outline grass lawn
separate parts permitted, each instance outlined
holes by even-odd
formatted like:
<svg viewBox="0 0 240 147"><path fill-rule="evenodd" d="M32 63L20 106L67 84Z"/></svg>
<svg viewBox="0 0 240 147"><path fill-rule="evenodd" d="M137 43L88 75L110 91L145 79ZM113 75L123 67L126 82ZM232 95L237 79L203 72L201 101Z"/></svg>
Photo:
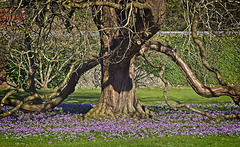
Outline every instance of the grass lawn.
<svg viewBox="0 0 240 147"><path fill-rule="evenodd" d="M184 104L223 104L232 102L231 98L227 96L223 96L214 98L207 98L200 96L194 92L192 88L190 87L170 87L168 90L168 94L169 100L171 103ZM90 103L94 104L98 103L98 102L100 95L100 89L76 89L74 93L70 94L68 98L63 102L66 103L77 103L86 104ZM143 104L148 105L153 105L161 103L165 103L163 96L163 89L161 88L138 88L136 91L138 97ZM19 93L21 94L16 94L10 97L11 98L16 98L21 99L29 94L25 93ZM51 92L53 92L56 90L50 90L46 91L40 90L39 93L43 94ZM7 91L0 91L0 99L4 96Z"/></svg>
<svg viewBox="0 0 240 147"><path fill-rule="evenodd" d="M168 90L168 94L169 100L171 103L184 104L223 104L227 103L232 102L231 98L227 96L223 96L214 98L207 98L200 96L194 92L194 90L190 87L170 87ZM100 95L100 90L98 89L78 89L68 97L64 102L67 103L82 103L82 104L86 103L90 103L94 104L98 103L98 102ZM146 105L153 105L161 103L165 103L163 95L163 89L161 88L142 88L136 90L137 95L141 102Z"/></svg>
<svg viewBox="0 0 240 147"><path fill-rule="evenodd" d="M132 147L141 146L152 147L156 146L169 147L238 147L239 145L239 141L240 141L239 137L219 136L209 136L202 138L194 138L191 136L181 136L163 137L159 138L129 139L125 140L121 139L116 139L107 141L102 139L93 140L89 141L84 140L80 140L73 142L65 141L59 142L55 142L48 138L43 138L39 139L39 137L34 137L27 139L19 140L17 145L16 140L10 139L8 141L4 140L3 139L2 135L0 135L0 142L1 140L0 146L28 146L41 147L48 146L69 147L77 147L81 146L88 147L103 147L107 146L114 147L127 147L131 146Z"/></svg>
<svg viewBox="0 0 240 147"><path fill-rule="evenodd" d="M70 140L66 140L60 141L55 139L51 136L35 136L17 139L14 137L5 138L4 133L0 133L0 146L171 146L183 147L190 146L207 146L226 147L230 146L232 147L239 146L240 139L240 135L230 136L225 134L204 136L196 137L198 136L193 137L193 135L183 136L180 135L168 137L156 137L133 139L134 138L118 139L111 139L107 140L102 138L90 140L84 137L69 141ZM175 103L196 104L200 104L204 105L209 104L218 104L222 105L228 103L232 103L231 98L225 96L217 98L204 98L198 95L189 87L170 87L168 93L170 102ZM100 96L100 89L78 89L68 97L63 103L77 103L86 104L90 103L95 104L97 103ZM145 89L137 89L137 94L141 102L146 105L153 105L165 103L162 92L162 88L147 88ZM28 94L25 93L17 94L11 97L21 99ZM7 91L0 91L0 98L2 98ZM40 93L44 94L50 91L40 91Z"/></svg>

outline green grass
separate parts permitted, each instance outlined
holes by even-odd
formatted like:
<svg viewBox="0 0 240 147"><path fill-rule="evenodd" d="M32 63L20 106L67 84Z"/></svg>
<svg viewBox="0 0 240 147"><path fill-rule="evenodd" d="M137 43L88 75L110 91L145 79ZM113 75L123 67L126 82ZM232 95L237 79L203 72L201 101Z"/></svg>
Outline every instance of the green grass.
<svg viewBox="0 0 240 147"><path fill-rule="evenodd" d="M64 146L72 147L83 146L98 147L111 146L115 147L136 146L154 146L183 147L198 147L203 146L210 147L228 147L226 146L236 147L240 145L236 142L239 142L239 137L219 136L207 136L203 138L200 137L194 138L191 136L177 136L167 137L155 138L133 139L125 139L127 140L120 139L116 139L107 141L103 139L92 140L90 141L86 141L86 139L80 139L73 142L67 141L58 142L53 139L49 137L45 138L41 137L33 137L26 139L17 140L9 137L8 141L5 141L3 135L0 135L0 146L39 146L37 147L44 146L53 146L66 147Z"/></svg>
<svg viewBox="0 0 240 147"><path fill-rule="evenodd" d="M76 89L74 93L70 94L68 98L65 100L63 101L66 103L77 103L86 104L90 103L94 104L98 103L98 102L100 95L101 90L99 89Z"/></svg>
<svg viewBox="0 0 240 147"><path fill-rule="evenodd" d="M190 87L170 87L168 90L168 96L171 103L184 104L223 104L227 103L232 102L231 98L227 96L224 96L212 98L207 98L200 96L194 92L194 90ZM91 103L95 104L99 102L98 101L100 96L100 89L76 89L75 92L70 95L69 96L64 102L67 103L83 103L81 104L87 103ZM163 89L161 88L142 88L136 90L137 95L140 100L143 104L149 105L153 105L161 103L165 103L163 95Z"/></svg>
<svg viewBox="0 0 240 147"><path fill-rule="evenodd" d="M195 92L191 87L170 87L167 93L169 101L174 104L174 103L179 104L223 104L227 103L232 102L231 98L227 96L224 96L212 98L207 98L200 96L197 94ZM154 104L158 104L159 102L164 103L165 103L163 95L163 89L161 88L155 88L149 89L151 88L148 88L144 89L137 89L137 94L140 100L143 104L149 104L153 105Z"/></svg>
<svg viewBox="0 0 240 147"><path fill-rule="evenodd" d="M231 98L227 96L224 96L212 98L207 98L200 96L194 92L194 90L190 87L170 87L168 90L168 96L169 100L171 103L184 104L223 104L227 103L232 102ZM79 103L83 104L90 103L97 104L100 96L101 89L76 89L74 93L70 94L66 100L63 101L66 103ZM136 90L137 94L138 97L143 104L150 105L159 104L159 102L164 103L165 103L163 96L163 89L161 88L142 88ZM18 93L20 94L15 94L9 98L14 98L21 99L29 94L25 93ZM53 92L56 90L47 90L49 91L40 90L39 93L44 94L51 92ZM0 91L0 98L1 98L5 95L7 91Z"/></svg>

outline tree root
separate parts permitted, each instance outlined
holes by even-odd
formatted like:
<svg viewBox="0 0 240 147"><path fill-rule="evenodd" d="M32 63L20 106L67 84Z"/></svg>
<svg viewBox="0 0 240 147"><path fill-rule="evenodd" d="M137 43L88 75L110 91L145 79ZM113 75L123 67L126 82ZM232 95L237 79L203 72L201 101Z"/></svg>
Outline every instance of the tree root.
<svg viewBox="0 0 240 147"><path fill-rule="evenodd" d="M147 118L151 118L155 116L155 114L151 111L145 107L144 106L136 107L135 106L135 110L128 110L124 112L120 113L114 112L111 108L106 106L106 104L102 103L100 104L99 104L95 107L90 110L87 114L85 114L83 118L86 119L105 119L121 117L122 118L140 118L142 119Z"/></svg>

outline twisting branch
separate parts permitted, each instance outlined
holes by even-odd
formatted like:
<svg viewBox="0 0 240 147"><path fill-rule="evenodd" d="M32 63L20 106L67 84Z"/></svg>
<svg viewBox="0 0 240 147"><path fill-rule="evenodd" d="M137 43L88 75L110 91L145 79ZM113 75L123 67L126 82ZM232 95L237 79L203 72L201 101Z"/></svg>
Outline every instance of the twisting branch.
<svg viewBox="0 0 240 147"><path fill-rule="evenodd" d="M64 80L60 86L59 86L57 91L61 91L62 89L66 84L70 77L74 71L75 66L81 62L81 59L80 59L76 61L70 66L70 67L69 71L66 76Z"/></svg>
<svg viewBox="0 0 240 147"><path fill-rule="evenodd" d="M14 90L13 90L7 93L2 99L0 104L0 108L1 110L4 106L4 104L7 98L15 93L19 92L23 92L26 90L22 89L16 89Z"/></svg>
<svg viewBox="0 0 240 147"><path fill-rule="evenodd" d="M194 73L187 64L180 56L176 49L168 45L165 45L159 42L155 41L148 41L143 45L141 50L144 50L142 51L149 49L164 53L165 54L171 57L171 58L178 66L181 70L185 76L187 80L196 93L204 97L211 98L211 97L215 97L224 96L222 95L230 96L237 105L240 106L240 90L239 88L227 85L226 86L210 87L204 86L198 79Z"/></svg>
<svg viewBox="0 0 240 147"><path fill-rule="evenodd" d="M22 89L16 89L14 90L13 90L7 93L1 101L0 106L0 111L4 106L4 104L7 98L13 94L16 93L20 92L24 92L26 90ZM0 119L8 116L17 111L23 103L23 101L20 102L20 103L11 110L8 111L0 114Z"/></svg>
<svg viewBox="0 0 240 147"><path fill-rule="evenodd" d="M208 62L206 58L204 45L203 44L198 38L197 33L197 28L199 21L199 12L195 12L194 15L192 23L192 34L193 40L197 45L200 51L200 54L203 65L210 71L215 73L218 80L220 84L225 86L229 85L228 83L224 81L222 76L219 70L211 66ZM196 6L197 7L198 7L197 3ZM195 11L197 11L196 9Z"/></svg>
<svg viewBox="0 0 240 147"><path fill-rule="evenodd" d="M67 0L63 2L62 1L62 5L67 8L73 7L71 8L86 8L94 6L106 6L121 10L125 8L125 9L129 9L132 5L135 7L142 9L149 9L149 6L145 3L141 3L134 1L133 1L130 3L124 4L120 4L112 2L106 1L89 1L77 0L73 0L71 1Z"/></svg>
<svg viewBox="0 0 240 147"><path fill-rule="evenodd" d="M148 64L154 68L159 68L163 69L159 72L159 77L160 77L164 84L164 88L163 93L164 99L167 104L171 109L176 110L177 110L177 108L185 107L186 108L194 112L210 118L223 119L222 117L218 117L216 118L215 116L211 115L208 113L203 112L193 108L185 104L181 104L173 105L169 102L167 94L168 86L169 88L169 83L163 76L163 74L165 70L165 66L159 66L155 65L149 60L145 54L146 53L141 53L144 58L147 62Z"/></svg>
<svg viewBox="0 0 240 147"><path fill-rule="evenodd" d="M180 59L180 57L176 50L171 47L172 46L167 46L158 42L153 42L155 43L147 47L150 47L148 48L144 45L141 50L140 53L148 63L148 64L154 68L159 68L163 69L159 72L159 76L164 83L164 87L163 94L165 101L170 108L174 110L176 110L179 108L185 107L186 108L194 112L202 115L212 119L219 119L217 120L229 119L240 118L240 116L238 115L233 115L215 116L205 112L203 112L194 108L190 107L189 105L183 104L179 104L173 105L169 102L167 94L167 90L169 85L169 83L163 76L163 74L165 70L165 66L158 66L153 64L147 57L144 53L147 49L154 49L155 51L159 51L168 55L169 55L169 51L172 52L175 50L175 53L171 54L173 55L171 56L174 61L176 61L176 63L181 60L183 61L183 59ZM183 67L180 69L186 70L188 65L186 64L181 66L185 66L185 68ZM161 45L158 47L163 49L157 50L156 49L156 44ZM149 43L148 41L147 44ZM175 54L175 58L174 56ZM177 59L178 57L178 61ZM191 72L190 70L189 72Z"/></svg>
<svg viewBox="0 0 240 147"><path fill-rule="evenodd" d="M12 114L21 108L23 104L26 104L26 102L31 101L37 98L42 100L46 99L50 99L55 96L59 94L59 93L54 92L56 93L47 94L45 95L41 95L37 93L35 93L29 96L25 97L23 101L17 100L19 101L14 108L10 110L0 114L0 118L3 118L8 116ZM1 101L0 105L0 109L2 109L4 106L9 97L10 96L16 93L24 92L28 92L30 90L20 89L15 89L13 90L8 92Z"/></svg>
<svg viewBox="0 0 240 147"><path fill-rule="evenodd" d="M7 93L3 99L2 99L0 104L0 108L2 108L5 106L14 106L14 108L13 109L8 111L1 114L0 113L0 118L2 118L10 115L15 112L19 109L22 109L31 112L35 112L37 113L42 112L51 111L64 100L66 99L68 95L74 92L75 86L77 84L78 80L83 73L99 64L98 58L87 62L80 66L73 73L73 67L77 64L77 60L73 65L69 73L69 76L65 77L68 79L70 76L70 78L67 84L67 80L64 81L62 86L60 86L58 91L49 94L43 95L36 93L25 98L23 101L15 99L8 99L12 94L20 92L27 92L26 90L22 89L16 89L11 91ZM45 99L50 99L50 100L44 103L40 104L31 104L25 103L34 99L37 98L44 100ZM62 87L65 86L64 88Z"/></svg>
<svg viewBox="0 0 240 147"><path fill-rule="evenodd" d="M201 111L193 108L188 105L184 104L179 104L173 105L169 102L167 94L168 86L169 88L169 82L161 75L163 74L165 70L165 66L163 66L162 70L159 74L160 77L164 83L164 88L163 93L164 99L167 104L171 109L176 110L178 109L176 108L180 108L184 107L196 113L203 115L203 116L207 116L209 118L214 118L222 120L224 118L220 117L216 117L208 113L204 112Z"/></svg>

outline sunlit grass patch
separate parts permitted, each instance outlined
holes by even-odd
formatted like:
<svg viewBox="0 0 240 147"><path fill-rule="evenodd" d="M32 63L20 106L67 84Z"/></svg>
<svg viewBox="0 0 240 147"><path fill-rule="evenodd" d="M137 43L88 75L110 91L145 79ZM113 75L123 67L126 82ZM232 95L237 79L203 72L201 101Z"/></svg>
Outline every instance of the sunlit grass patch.
<svg viewBox="0 0 240 147"><path fill-rule="evenodd" d="M183 104L223 104L232 102L231 98L226 96L224 96L213 98L206 98L202 97L195 93L193 89L190 87L170 87L168 91L168 95L170 103ZM98 103L98 102L100 95L101 90L99 89L76 89L74 93L70 94L66 100L64 100L64 103L76 103L87 104L91 103L94 104ZM146 105L150 104L151 105L155 105L161 103L165 103L163 96L163 88L137 88L136 90L138 98L139 98L142 103ZM22 99L29 94L26 93L22 93L11 96L10 98L13 98ZM46 94L51 92L55 92L57 90L52 89L50 90L40 90L39 93L42 94ZM8 90L2 91L4 90L0 90L0 96L1 98L5 95Z"/></svg>

